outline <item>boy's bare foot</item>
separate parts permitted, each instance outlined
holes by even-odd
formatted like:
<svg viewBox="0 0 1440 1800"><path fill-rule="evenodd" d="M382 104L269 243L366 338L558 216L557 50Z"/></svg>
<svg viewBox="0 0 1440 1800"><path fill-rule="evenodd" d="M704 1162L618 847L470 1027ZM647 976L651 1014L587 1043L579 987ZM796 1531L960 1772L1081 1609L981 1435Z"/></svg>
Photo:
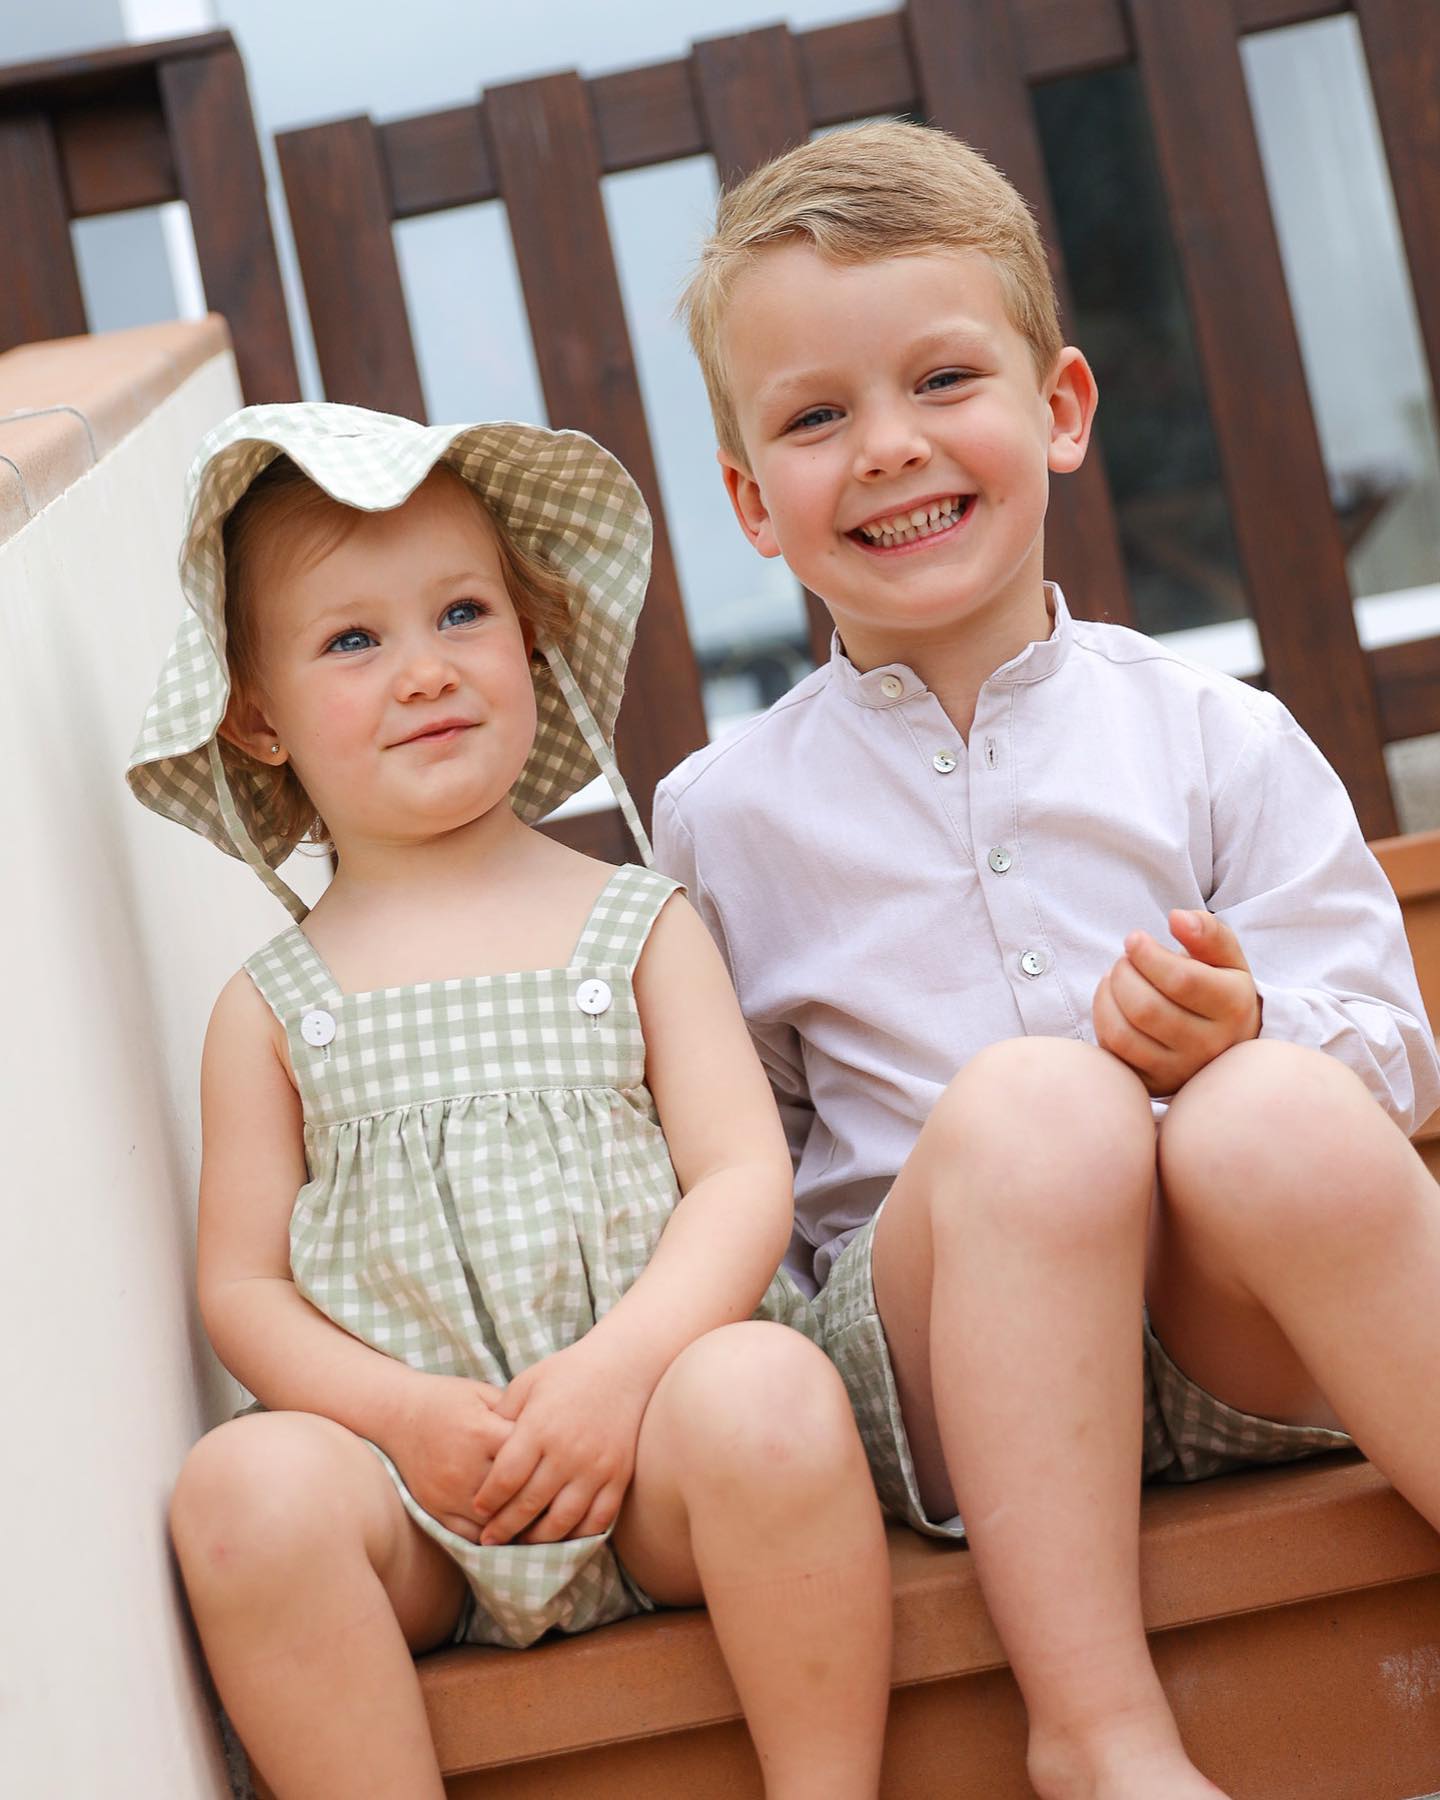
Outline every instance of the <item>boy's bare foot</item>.
<svg viewBox="0 0 1440 1800"><path fill-rule="evenodd" d="M1085 1739L1069 1736L1031 1734L1027 1763L1029 1778L1040 1800L1224 1800L1223 1792L1196 1769L1185 1753L1172 1719L1167 1715L1162 1718L1134 1722L1127 1727L1112 1726Z"/></svg>

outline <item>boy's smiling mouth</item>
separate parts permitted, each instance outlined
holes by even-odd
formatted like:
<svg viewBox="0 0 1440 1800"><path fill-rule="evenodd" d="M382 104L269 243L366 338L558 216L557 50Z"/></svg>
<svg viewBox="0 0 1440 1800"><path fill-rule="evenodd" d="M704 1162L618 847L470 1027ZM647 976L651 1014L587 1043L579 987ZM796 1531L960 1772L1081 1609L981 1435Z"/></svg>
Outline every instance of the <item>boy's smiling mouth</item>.
<svg viewBox="0 0 1440 1800"><path fill-rule="evenodd" d="M968 494L937 497L875 518L849 531L846 535L866 550L884 552L900 549L937 538L957 528L968 517L975 497Z"/></svg>

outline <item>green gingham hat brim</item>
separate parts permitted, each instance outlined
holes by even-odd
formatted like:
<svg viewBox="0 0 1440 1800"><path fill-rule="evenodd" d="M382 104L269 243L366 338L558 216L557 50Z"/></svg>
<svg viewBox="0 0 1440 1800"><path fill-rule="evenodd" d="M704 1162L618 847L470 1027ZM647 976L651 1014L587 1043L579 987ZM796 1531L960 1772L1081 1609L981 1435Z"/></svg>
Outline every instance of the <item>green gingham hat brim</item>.
<svg viewBox="0 0 1440 1800"><path fill-rule="evenodd" d="M247 856L226 816L231 797L236 821L271 869L296 847L265 817L266 772L231 768L228 795L218 791L214 741L230 694L225 659L223 526L230 512L260 471L279 454L287 454L334 500L362 511L386 511L403 503L439 462L448 464L477 491L518 542L565 575L570 589L573 632L561 655L544 643L545 667L535 666L538 725L534 747L511 796L515 812L528 822L541 819L591 780L598 762L617 781L609 755L635 626L648 582L652 533L648 511L635 483L615 458L584 434L510 422L429 427L401 418L328 402L251 406L231 416L204 438L189 474L186 534L180 558L181 583L189 608L168 657L126 771L131 790L151 810L188 826L231 855Z"/></svg>

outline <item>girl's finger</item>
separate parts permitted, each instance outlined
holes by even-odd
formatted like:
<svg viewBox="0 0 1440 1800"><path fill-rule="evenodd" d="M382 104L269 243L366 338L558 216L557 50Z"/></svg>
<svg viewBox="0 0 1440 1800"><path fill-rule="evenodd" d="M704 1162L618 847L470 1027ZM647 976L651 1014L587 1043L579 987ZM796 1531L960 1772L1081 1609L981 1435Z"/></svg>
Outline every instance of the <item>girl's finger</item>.
<svg viewBox="0 0 1440 1800"><path fill-rule="evenodd" d="M553 1500L561 1485L560 1478L543 1460L535 1473L520 1489L511 1500L496 1513L482 1529L480 1542L486 1546L508 1543L530 1526Z"/></svg>
<svg viewBox="0 0 1440 1800"><path fill-rule="evenodd" d="M474 1504L477 1516L482 1518L492 1515L513 1498L527 1481L532 1479L541 1461L541 1451L534 1439L522 1433L512 1435L498 1453L488 1474L475 1493Z"/></svg>
<svg viewBox="0 0 1440 1800"><path fill-rule="evenodd" d="M572 1481L562 1488L543 1513L521 1536L520 1541L527 1543L557 1542L576 1534L576 1527L591 1508L594 1495L591 1483Z"/></svg>
<svg viewBox="0 0 1440 1800"><path fill-rule="evenodd" d="M575 1538L597 1535L608 1530L617 1518L624 1498L624 1489L612 1484L605 1484L596 1495L588 1511L576 1524L570 1535Z"/></svg>

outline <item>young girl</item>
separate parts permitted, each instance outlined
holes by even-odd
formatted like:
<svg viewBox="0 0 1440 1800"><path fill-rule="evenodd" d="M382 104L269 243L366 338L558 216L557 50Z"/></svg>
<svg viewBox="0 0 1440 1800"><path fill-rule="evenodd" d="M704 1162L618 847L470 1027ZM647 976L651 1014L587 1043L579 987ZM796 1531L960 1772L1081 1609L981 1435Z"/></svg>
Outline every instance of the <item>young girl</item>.
<svg viewBox="0 0 1440 1800"><path fill-rule="evenodd" d="M279 1796L442 1796L411 1653L458 1641L520 1646L661 1605L708 1604L773 1796L874 1796L888 1687L889 1591L882 1528L843 1387L807 1336L805 1302L775 1270L790 1233L790 1169L782 1132L718 955L675 885L644 868L599 865L530 828L601 765L645 845L608 745L648 568L649 518L626 472L587 437L509 424L432 428L336 405L249 407L211 433L197 459L180 573L190 606L128 773L138 798L248 861L296 917L220 994L204 1049L199 1268L201 1310L218 1354L260 1406L209 1434L186 1461L172 1505L173 1537L211 1671L246 1749ZM273 871L305 836L334 844L335 879L310 914Z"/></svg>

